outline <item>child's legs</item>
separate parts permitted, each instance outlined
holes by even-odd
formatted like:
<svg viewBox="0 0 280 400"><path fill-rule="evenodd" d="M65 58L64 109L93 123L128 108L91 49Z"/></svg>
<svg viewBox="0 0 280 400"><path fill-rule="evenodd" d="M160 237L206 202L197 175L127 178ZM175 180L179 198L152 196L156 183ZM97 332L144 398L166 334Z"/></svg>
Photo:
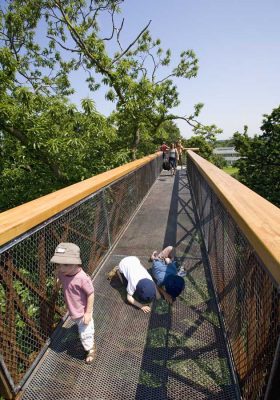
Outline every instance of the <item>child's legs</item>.
<svg viewBox="0 0 280 400"><path fill-rule="evenodd" d="M173 249L173 246L168 246L165 248L159 253L158 258L171 258L171 253Z"/></svg>
<svg viewBox="0 0 280 400"><path fill-rule="evenodd" d="M78 327L79 334L81 342L86 352L93 348L94 342L94 326L93 317L87 326L83 321L83 317L75 321Z"/></svg>

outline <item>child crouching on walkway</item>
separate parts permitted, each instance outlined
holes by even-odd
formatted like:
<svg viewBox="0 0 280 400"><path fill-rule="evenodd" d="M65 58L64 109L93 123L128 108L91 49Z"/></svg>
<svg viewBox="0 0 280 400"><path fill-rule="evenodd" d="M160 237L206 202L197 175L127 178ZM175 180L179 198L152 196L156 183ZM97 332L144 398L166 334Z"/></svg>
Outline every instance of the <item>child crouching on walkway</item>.
<svg viewBox="0 0 280 400"><path fill-rule="evenodd" d="M170 295L171 302L176 300L176 299L181 293L185 287L185 282L183 278L186 274L183 267L180 268L174 260L171 255L173 251L173 246L168 246L158 254L155 250L151 256L152 266L152 275L155 280L159 290L163 295L165 291L169 297Z"/></svg>
<svg viewBox="0 0 280 400"><path fill-rule="evenodd" d="M80 248L76 245L72 243L61 243L56 247L54 256L50 260L51 263L55 263L57 267L56 271L58 279L63 289L64 297L69 314L71 318L77 325L82 345L87 353L86 360L86 364L91 364L94 360L96 351L94 341L94 324L92 315L94 299L94 290L91 279L82 269L82 262L80 256Z"/></svg>

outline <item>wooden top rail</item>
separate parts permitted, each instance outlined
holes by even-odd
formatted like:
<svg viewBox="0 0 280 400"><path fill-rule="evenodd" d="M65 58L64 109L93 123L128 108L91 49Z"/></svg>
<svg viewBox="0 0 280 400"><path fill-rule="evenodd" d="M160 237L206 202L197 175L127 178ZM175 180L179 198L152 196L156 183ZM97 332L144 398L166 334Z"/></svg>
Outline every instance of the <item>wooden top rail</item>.
<svg viewBox="0 0 280 400"><path fill-rule="evenodd" d="M236 222L249 241L264 264L276 281L280 286L280 209L223 171L193 152L188 150L188 155L192 160L215 193Z"/></svg>
<svg viewBox="0 0 280 400"><path fill-rule="evenodd" d="M159 152L152 155L136 160L114 169L100 174L86 180L77 183L29 202L4 212L0 213L0 246L14 239L20 235L57 214L65 209L113 182L150 162L162 153Z"/></svg>

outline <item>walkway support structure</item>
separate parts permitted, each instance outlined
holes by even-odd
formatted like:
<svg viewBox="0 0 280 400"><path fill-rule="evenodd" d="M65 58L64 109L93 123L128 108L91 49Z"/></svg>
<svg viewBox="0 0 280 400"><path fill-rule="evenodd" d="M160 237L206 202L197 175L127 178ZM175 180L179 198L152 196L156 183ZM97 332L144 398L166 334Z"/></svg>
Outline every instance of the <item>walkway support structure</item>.
<svg viewBox="0 0 280 400"><path fill-rule="evenodd" d="M73 242L81 247L83 267L89 274L93 273L114 244L161 171L162 165L162 156L159 152L63 189L0 214L0 350L0 392L7 398L12 398L21 388L47 346L51 334L65 313L64 302L55 282L54 267L49 261L56 247L59 242Z"/></svg>
<svg viewBox="0 0 280 400"><path fill-rule="evenodd" d="M188 172L200 222L202 233L209 258L215 288L229 343L243 398L248 400L277 398L275 384L279 385L279 376L276 375L279 368L280 303L279 297L280 277L280 210L269 202L239 182L193 152L188 150Z"/></svg>

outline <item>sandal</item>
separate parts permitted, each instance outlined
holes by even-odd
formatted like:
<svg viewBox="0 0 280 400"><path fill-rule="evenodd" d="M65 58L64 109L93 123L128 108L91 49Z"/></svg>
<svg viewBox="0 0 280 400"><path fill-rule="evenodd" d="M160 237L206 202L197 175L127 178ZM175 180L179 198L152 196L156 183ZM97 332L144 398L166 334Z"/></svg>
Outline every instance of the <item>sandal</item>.
<svg viewBox="0 0 280 400"><path fill-rule="evenodd" d="M94 345L92 349L91 349L87 352L86 361L85 359L86 364L92 364L96 357L96 346Z"/></svg>

